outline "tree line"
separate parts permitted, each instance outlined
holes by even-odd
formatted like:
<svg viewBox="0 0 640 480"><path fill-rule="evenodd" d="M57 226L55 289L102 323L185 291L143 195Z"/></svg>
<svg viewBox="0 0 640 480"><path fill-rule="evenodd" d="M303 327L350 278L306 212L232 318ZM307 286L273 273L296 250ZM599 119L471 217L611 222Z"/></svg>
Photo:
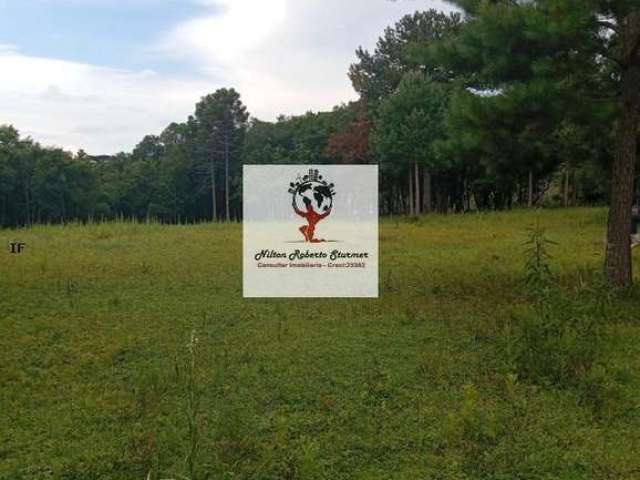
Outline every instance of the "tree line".
<svg viewBox="0 0 640 480"><path fill-rule="evenodd" d="M74 219L153 218L168 222L228 221L241 219L241 164L300 163L379 163L381 172L380 201L382 215L440 213L536 206L548 201L559 205L611 203L606 264L611 282L619 286L631 284L631 268L629 238L634 187L640 100L640 9L634 1L568 0L506 1L457 0L460 13L448 14L432 10L407 15L384 31L373 51L359 48L348 74L360 100L326 111L264 122L251 117L235 89L221 89L201 99L186 122L170 124L162 133L145 137L132 152L100 157L43 147L8 126L0 127L0 224L5 227L43 222L62 222Z"/></svg>

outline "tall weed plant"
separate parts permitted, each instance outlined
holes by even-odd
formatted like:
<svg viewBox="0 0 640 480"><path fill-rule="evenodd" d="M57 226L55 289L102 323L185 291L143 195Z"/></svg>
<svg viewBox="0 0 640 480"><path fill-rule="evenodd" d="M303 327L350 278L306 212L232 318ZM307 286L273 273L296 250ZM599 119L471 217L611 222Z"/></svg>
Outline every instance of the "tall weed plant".
<svg viewBox="0 0 640 480"><path fill-rule="evenodd" d="M509 360L518 377L530 383L563 389L568 388L576 389L582 401L594 407L599 413L618 396L619 391L605 360L607 343L606 334L607 307L610 299L610 293L605 283L595 274L589 283L583 282L572 295L561 287L552 273L550 249L556 243L547 238L545 231L538 222L530 229L526 249L526 258L524 274L525 288L533 306L515 315L515 330L511 324L508 334L507 349Z"/></svg>

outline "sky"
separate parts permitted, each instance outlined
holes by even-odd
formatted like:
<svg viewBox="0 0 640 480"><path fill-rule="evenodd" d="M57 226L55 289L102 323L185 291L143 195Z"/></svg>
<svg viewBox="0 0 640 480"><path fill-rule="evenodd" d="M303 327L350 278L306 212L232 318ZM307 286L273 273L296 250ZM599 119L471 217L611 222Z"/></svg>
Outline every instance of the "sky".
<svg viewBox="0 0 640 480"><path fill-rule="evenodd" d="M274 120L279 114L296 115L311 111L323 111L357 98L347 76L349 65L355 61L355 48L362 46L371 50L386 27L393 24L405 14L427 9L451 10L442 0L19 0L0 0L0 124L13 124L24 136L30 136L44 145L58 146L73 151L83 149L91 154L110 154L131 150L146 134L159 134L169 123L184 121L202 96L223 87L232 87L239 91L252 116L264 120Z"/></svg>

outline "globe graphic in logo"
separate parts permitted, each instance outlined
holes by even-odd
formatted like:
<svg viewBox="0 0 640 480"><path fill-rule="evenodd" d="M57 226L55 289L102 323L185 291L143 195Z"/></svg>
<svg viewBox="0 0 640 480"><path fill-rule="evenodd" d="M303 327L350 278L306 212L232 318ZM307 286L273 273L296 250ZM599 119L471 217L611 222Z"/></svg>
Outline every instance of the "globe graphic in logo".
<svg viewBox="0 0 640 480"><path fill-rule="evenodd" d="M331 209L333 205L333 195L329 186L316 181L309 181L300 185L296 192L295 197L296 204L299 209L306 212L310 207L317 213L323 213Z"/></svg>
<svg viewBox="0 0 640 480"><path fill-rule="evenodd" d="M318 214L323 214L330 211L333 206L333 198L335 194L333 183L328 183L320 174L318 170L310 169L309 174L302 177L298 177L297 181L290 184L289 193L293 194L294 208L300 211L305 212L313 211Z"/></svg>

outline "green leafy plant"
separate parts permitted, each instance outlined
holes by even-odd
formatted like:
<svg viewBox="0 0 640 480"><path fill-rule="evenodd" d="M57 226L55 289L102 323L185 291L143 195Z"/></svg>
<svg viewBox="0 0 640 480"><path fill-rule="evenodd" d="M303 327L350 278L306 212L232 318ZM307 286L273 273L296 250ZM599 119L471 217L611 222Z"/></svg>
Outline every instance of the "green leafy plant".
<svg viewBox="0 0 640 480"><path fill-rule="evenodd" d="M185 462L189 480L198 480L198 456L200 447L201 431L199 420L202 394L202 386L200 381L199 364L199 341L196 330L193 330L186 346L186 358L182 359L176 357L175 367L176 377L180 385L183 402L183 406L187 429Z"/></svg>
<svg viewBox="0 0 640 480"><path fill-rule="evenodd" d="M527 243L524 281L526 288L534 303L533 308L527 310L518 317L518 330L514 338L513 359L518 376L535 383L556 385L562 387L575 386L592 367L599 357L602 349L602 321L588 296L577 301L568 297L557 283L551 272L548 246L556 244L545 236L544 230L537 221L535 226L530 230L529 239Z"/></svg>
<svg viewBox="0 0 640 480"><path fill-rule="evenodd" d="M558 244L547 238L544 229L541 227L539 217L534 225L529 231L529 237L526 244L525 283L527 289L535 298L541 306L545 303L544 301L554 288L550 265L551 256L548 252L548 246Z"/></svg>
<svg viewBox="0 0 640 480"><path fill-rule="evenodd" d="M450 447L457 449L461 455L464 469L475 474L486 469L483 452L495 447L499 437L501 426L494 410L485 405L478 390L474 385L468 384L463 387L462 396L462 401L458 408L454 409L448 414L445 431L447 443Z"/></svg>
<svg viewBox="0 0 640 480"><path fill-rule="evenodd" d="M615 399L620 397L616 382L605 360L607 347L606 329L607 307L611 299L611 292L603 277L594 274L588 279L582 279L573 292L567 292L558 283L551 272L548 246L557 244L547 239L543 230L537 222L530 234L527 244L525 270L525 286L534 303L533 307L515 315L516 324L515 335L509 335L509 349L511 363L518 377L531 383L559 388L574 388L583 403L592 406L598 415L605 410L610 412Z"/></svg>

